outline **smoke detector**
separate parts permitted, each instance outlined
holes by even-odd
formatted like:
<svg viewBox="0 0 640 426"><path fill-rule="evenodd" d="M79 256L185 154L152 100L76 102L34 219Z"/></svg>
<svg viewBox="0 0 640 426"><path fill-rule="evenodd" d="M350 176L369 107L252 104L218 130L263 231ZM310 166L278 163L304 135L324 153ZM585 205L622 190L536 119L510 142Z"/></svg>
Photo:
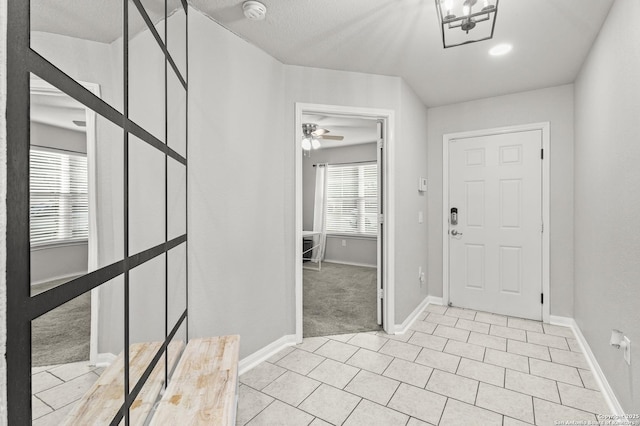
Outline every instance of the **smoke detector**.
<svg viewBox="0 0 640 426"><path fill-rule="evenodd" d="M267 10L265 5L257 1L247 1L243 3L243 9L245 17L251 20L256 20L254 21L262 20L265 18Z"/></svg>

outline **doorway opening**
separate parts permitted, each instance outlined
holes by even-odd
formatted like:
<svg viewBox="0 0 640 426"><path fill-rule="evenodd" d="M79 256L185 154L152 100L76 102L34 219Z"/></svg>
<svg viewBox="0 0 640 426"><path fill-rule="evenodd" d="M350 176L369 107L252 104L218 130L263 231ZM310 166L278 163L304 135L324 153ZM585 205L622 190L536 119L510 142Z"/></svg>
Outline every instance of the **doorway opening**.
<svg viewBox="0 0 640 426"><path fill-rule="evenodd" d="M35 296L71 281L95 269L97 245L95 194L95 143L96 127L95 113L60 90L31 73L30 80L30 223L31 275L30 295ZM94 325L96 313L97 294L86 293L32 321L32 368L53 367L74 363L89 363L97 336ZM101 91L97 84L82 82L84 86L99 97Z"/></svg>
<svg viewBox="0 0 640 426"><path fill-rule="evenodd" d="M548 322L550 316L549 305L549 123L536 123L532 124L443 135L443 302L448 305Z"/></svg>
<svg viewBox="0 0 640 426"><path fill-rule="evenodd" d="M296 338L322 336L388 329L390 284L388 279L387 238L389 173L387 160L393 115L390 111L320 105L296 104Z"/></svg>

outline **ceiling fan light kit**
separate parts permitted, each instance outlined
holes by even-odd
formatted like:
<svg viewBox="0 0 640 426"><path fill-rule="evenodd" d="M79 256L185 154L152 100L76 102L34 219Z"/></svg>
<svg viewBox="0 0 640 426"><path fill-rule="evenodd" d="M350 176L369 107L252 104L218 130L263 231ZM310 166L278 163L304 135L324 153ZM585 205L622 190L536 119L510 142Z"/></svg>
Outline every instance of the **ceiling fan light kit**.
<svg viewBox="0 0 640 426"><path fill-rule="evenodd" d="M340 141L344 139L344 136L332 135L327 135L330 131L322 128L318 128L317 124L311 123L304 123L302 126L303 133L303 137L301 142L301 146L304 151L309 151L312 149L316 150L322 147L320 139L335 140Z"/></svg>
<svg viewBox="0 0 640 426"><path fill-rule="evenodd" d="M442 35L443 47L448 48L481 41L493 38L499 0L435 0Z"/></svg>
<svg viewBox="0 0 640 426"><path fill-rule="evenodd" d="M319 149L321 146L316 134L315 133L318 129L316 124L308 123L304 123L302 127L303 127L303 138L301 142L302 149L305 151L309 151L312 149Z"/></svg>

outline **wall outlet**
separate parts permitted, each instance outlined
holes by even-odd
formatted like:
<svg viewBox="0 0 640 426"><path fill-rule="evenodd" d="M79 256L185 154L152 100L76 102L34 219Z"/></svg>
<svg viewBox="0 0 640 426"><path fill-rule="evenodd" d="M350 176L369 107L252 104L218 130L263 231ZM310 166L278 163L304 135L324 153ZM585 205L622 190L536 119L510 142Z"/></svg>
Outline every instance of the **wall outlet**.
<svg viewBox="0 0 640 426"><path fill-rule="evenodd" d="M342 247L346 247L347 244L345 239L342 239L341 242Z"/></svg>
<svg viewBox="0 0 640 426"><path fill-rule="evenodd" d="M624 358L628 365L630 365L631 361L631 357L630 353L631 351L630 344L630 340L626 335L623 339L624 344L625 342L624 353Z"/></svg>

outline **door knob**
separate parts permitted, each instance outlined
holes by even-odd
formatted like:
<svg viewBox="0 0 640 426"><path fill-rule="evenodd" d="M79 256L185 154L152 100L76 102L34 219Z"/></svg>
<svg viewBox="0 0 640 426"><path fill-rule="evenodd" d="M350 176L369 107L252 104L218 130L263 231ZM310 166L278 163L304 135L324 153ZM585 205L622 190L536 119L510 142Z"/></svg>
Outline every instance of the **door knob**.
<svg viewBox="0 0 640 426"><path fill-rule="evenodd" d="M460 235L460 236L464 234L462 232L458 232L456 229L452 229L454 230L451 230L451 235L456 236Z"/></svg>

